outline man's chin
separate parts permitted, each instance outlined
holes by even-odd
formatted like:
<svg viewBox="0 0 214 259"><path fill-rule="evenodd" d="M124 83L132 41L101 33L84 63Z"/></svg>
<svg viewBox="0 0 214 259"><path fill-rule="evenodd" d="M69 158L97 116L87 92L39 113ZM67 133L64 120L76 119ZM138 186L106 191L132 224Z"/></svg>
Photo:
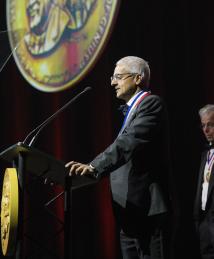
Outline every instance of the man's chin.
<svg viewBox="0 0 214 259"><path fill-rule="evenodd" d="M118 92L116 92L116 96L118 99L122 99L121 96L122 95Z"/></svg>
<svg viewBox="0 0 214 259"><path fill-rule="evenodd" d="M207 138L207 141L210 143L214 144L214 139L212 138Z"/></svg>

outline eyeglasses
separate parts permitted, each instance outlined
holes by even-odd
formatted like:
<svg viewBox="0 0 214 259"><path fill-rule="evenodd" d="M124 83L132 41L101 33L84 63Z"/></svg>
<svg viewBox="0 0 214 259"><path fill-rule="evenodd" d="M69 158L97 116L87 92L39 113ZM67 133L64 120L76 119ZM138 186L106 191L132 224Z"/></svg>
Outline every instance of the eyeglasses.
<svg viewBox="0 0 214 259"><path fill-rule="evenodd" d="M122 74L114 74L111 78L110 77L111 81L116 80L116 81L128 79L126 78L136 75L138 75L138 73L124 73ZM126 77L124 76L127 75Z"/></svg>
<svg viewBox="0 0 214 259"><path fill-rule="evenodd" d="M201 128L204 129L205 129L205 127L208 129L213 129L214 127L214 123L210 123L212 122L205 124L201 124Z"/></svg>

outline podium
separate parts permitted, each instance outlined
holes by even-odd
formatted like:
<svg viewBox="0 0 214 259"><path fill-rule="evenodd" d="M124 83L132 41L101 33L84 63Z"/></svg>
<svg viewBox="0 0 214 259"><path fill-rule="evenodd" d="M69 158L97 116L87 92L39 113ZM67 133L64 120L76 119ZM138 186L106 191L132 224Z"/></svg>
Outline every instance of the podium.
<svg viewBox="0 0 214 259"><path fill-rule="evenodd" d="M1 241L4 239L8 239L4 248L4 255L14 256L15 259L23 259L25 258L23 250L26 244L23 244L24 226L26 218L25 211L26 196L30 196L32 191L35 196L35 192L41 193L40 192L37 187L35 188L28 189L28 184L34 182L42 183L43 189L44 185L44 182L51 184L58 185L62 188L62 192L44 204L45 207L49 206L50 204L63 195L64 197L64 223L60 220L56 219L61 224L64 231L64 258L72 258L71 247L71 240L70 236L72 227L71 226L71 217L72 213L71 208L72 200L71 202L72 191L87 186L92 185L98 182L98 179L87 176L82 176L68 177L68 171L65 167L65 163L35 148L29 146L21 142L11 146L0 153L0 158L9 163L12 164L12 168L17 170L17 180L19 201L18 202L18 222L17 226L12 226L12 222L6 225L4 232L1 225ZM3 196L2 200L7 200L6 207L8 206L8 200L10 197L14 197L13 190L11 190L12 196L8 197L7 193ZM61 258L50 254L44 256L44 258ZM12 215L8 216L6 211L7 221L14 216ZM28 201L28 205L35 203ZM13 204L9 199L9 205ZM38 243L35 239L33 243ZM4 184L4 190L7 189ZM42 256L38 256L38 258L43 258ZM26 220L30 220L28 216ZM39 227L40 222L37 222ZM14 170L11 177L13 177Z"/></svg>

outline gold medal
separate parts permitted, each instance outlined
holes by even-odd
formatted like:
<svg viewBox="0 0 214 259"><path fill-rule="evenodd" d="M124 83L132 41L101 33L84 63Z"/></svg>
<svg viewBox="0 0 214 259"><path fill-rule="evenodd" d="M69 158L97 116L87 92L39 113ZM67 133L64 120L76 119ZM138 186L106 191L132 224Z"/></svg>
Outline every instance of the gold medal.
<svg viewBox="0 0 214 259"><path fill-rule="evenodd" d="M212 151L210 150L207 154L207 158L206 165L207 167L206 171L207 171L205 175L205 179L208 183L210 180L212 170L212 168L214 161L214 153L213 149Z"/></svg>
<svg viewBox="0 0 214 259"><path fill-rule="evenodd" d="M14 57L19 69L27 81L37 89L48 92L53 92L63 90L75 84L82 79L92 66L103 48L112 26L120 0L57 0L53 1L49 0L7 0L7 22L11 47L14 51Z"/></svg>
<svg viewBox="0 0 214 259"><path fill-rule="evenodd" d="M208 171L206 174L205 178L207 182L209 182L211 174L211 171Z"/></svg>

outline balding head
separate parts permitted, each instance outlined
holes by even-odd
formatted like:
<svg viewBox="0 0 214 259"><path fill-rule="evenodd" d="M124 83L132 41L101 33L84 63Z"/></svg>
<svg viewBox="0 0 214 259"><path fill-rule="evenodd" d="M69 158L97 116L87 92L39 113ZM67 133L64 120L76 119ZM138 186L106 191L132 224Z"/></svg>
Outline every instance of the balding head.
<svg viewBox="0 0 214 259"><path fill-rule="evenodd" d="M126 66L127 70L127 72L134 73L138 74L142 76L142 83L141 87L149 88L150 74L150 69L148 63L148 62L141 58L134 56L128 56L119 60L116 64L117 65L121 65Z"/></svg>

